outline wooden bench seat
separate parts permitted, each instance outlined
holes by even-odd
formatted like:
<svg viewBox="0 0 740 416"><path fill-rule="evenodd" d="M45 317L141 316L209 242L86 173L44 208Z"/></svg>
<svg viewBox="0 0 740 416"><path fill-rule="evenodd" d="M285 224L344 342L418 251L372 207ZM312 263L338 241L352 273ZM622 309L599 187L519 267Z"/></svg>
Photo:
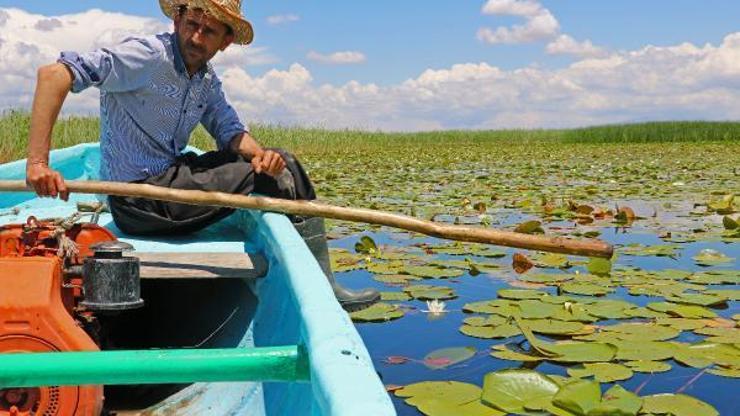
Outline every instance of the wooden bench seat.
<svg viewBox="0 0 740 416"><path fill-rule="evenodd" d="M197 253L177 252L135 252L134 256L140 259L140 275L142 279L202 279L225 278L257 278L262 277L266 274L268 266L266 259L262 255L245 253L217 253L201 252Z"/></svg>

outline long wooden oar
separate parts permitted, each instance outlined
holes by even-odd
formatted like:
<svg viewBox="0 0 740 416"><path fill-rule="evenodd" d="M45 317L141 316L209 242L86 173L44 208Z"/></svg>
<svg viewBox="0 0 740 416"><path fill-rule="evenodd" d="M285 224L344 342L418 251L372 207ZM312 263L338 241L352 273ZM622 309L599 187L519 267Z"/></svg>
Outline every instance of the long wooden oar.
<svg viewBox="0 0 740 416"><path fill-rule="evenodd" d="M445 225L398 214L361 208L349 208L308 201L296 201L265 197L247 196L216 192L174 189L144 184L92 181L66 181L67 188L73 193L98 194L137 197L196 205L243 208L307 216L313 216L382 225L416 232L430 236L453 240L483 243L527 249L594 257L612 258L613 246L599 240L578 240L561 237L550 237L524 234L506 231L455 225ZM0 191L32 191L22 179L15 181L0 181Z"/></svg>

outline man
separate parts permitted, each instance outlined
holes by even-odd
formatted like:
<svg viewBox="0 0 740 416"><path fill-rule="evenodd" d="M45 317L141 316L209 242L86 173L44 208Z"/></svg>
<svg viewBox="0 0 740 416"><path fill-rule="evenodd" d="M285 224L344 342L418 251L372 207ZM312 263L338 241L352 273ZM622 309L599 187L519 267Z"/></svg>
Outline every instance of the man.
<svg viewBox="0 0 740 416"><path fill-rule="evenodd" d="M248 194L254 192L289 199L316 199L313 187L301 165L292 155L279 149L263 149L250 134L224 96L221 83L209 62L219 51L223 51L233 43L247 45L254 39L252 27L241 14L240 0L159 0L162 11L174 21L175 32L140 38L128 38L118 45L84 54L62 52L57 63L40 68L32 109L27 170L27 181L40 196L68 198L68 191L61 175L48 166L51 131L68 92L77 93L91 86L99 87L101 104L101 178L105 180L144 183L175 188ZM122 231L136 235L187 233L201 229L231 214L233 209L195 206L143 199L111 196L108 201L115 222ZM293 218L296 228L306 241L328 278L340 303L346 310L359 310L374 303L380 298L376 290L350 291L337 284L331 271L322 218ZM198 122L215 138L219 150L199 155L181 154Z"/></svg>

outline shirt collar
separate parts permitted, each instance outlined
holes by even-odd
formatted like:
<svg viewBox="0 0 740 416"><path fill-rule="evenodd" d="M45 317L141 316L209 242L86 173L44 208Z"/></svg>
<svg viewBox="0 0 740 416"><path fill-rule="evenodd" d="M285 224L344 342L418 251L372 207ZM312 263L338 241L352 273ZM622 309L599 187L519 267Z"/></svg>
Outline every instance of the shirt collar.
<svg viewBox="0 0 740 416"><path fill-rule="evenodd" d="M186 76L188 76L187 68L186 68L180 49L179 40L176 33L170 33L171 37L173 46L174 60L175 69L180 73ZM208 64L206 64L196 72L195 76L199 79L201 79L205 76L208 71Z"/></svg>

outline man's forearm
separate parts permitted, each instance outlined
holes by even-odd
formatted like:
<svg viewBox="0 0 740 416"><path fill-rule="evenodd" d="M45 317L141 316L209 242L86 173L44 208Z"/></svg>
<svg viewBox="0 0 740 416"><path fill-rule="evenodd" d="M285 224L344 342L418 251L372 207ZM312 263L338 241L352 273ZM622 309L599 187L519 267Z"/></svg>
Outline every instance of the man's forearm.
<svg viewBox="0 0 740 416"><path fill-rule="evenodd" d="M28 154L29 163L35 163L48 162L48 157L52 130L67 94L71 88L73 79L72 75L66 66L62 64L53 64L39 68L37 82L32 109L29 135Z"/></svg>
<svg viewBox="0 0 740 416"><path fill-rule="evenodd" d="M244 156L249 159L264 152L262 148L248 132L244 132L237 135L230 141L230 148L233 152Z"/></svg>

